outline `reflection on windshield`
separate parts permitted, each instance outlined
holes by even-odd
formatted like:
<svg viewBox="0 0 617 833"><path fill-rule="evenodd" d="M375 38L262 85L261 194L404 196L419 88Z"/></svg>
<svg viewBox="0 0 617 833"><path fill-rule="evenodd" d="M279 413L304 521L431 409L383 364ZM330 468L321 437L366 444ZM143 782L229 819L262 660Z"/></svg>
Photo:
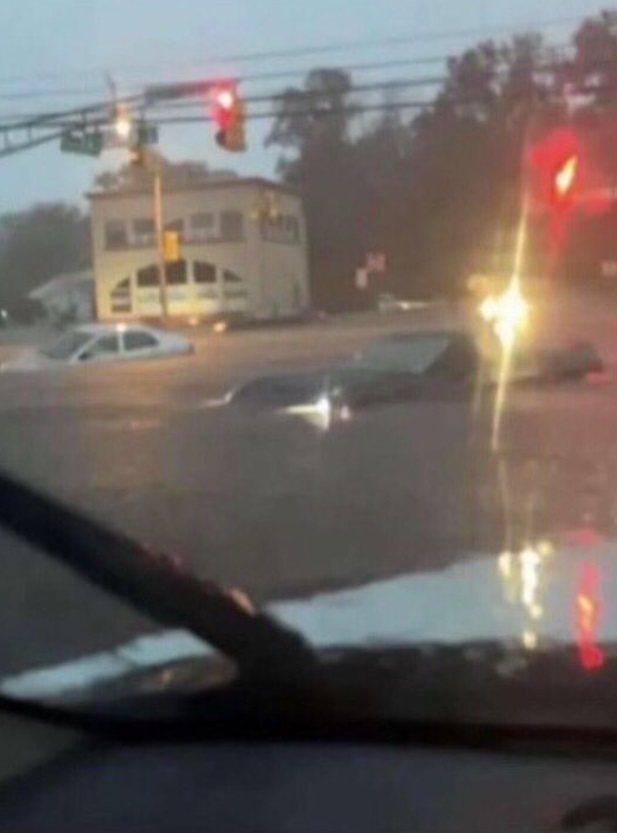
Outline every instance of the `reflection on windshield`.
<svg viewBox="0 0 617 833"><path fill-rule="evenodd" d="M546 570L555 550L550 541L541 541L536 544L527 546L517 553L505 552L500 555L498 561L498 568L503 581L504 597L509 604L520 607L522 612L521 643L526 649L533 650L538 647L539 639L537 631L537 623L544 617L543 596L546 586Z"/></svg>
<svg viewBox="0 0 617 833"><path fill-rule="evenodd" d="M601 573L599 567L590 562L585 562L580 569L575 604L575 630L581 664L587 671L601 668L606 660L604 652L597 643L598 630L601 616Z"/></svg>
<svg viewBox="0 0 617 833"><path fill-rule="evenodd" d="M69 359L74 353L90 341L91 336L80 331L74 331L64 336L47 348L40 352L48 358L60 361Z"/></svg>

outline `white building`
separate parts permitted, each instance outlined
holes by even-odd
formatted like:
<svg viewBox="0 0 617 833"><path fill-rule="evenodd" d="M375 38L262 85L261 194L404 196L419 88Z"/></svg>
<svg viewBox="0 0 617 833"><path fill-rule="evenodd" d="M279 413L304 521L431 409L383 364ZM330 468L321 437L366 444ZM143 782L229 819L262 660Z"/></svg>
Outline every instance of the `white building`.
<svg viewBox="0 0 617 833"><path fill-rule="evenodd" d="M30 292L29 297L40 302L45 308L51 320L69 319L73 322L84 322L93 320L95 305L95 294L94 275L92 270L84 270L79 272L67 273L56 276Z"/></svg>
<svg viewBox="0 0 617 833"><path fill-rule="evenodd" d="M209 178L187 186L163 188L165 228L181 232L181 260L167 265L166 275L169 316L182 320L237 316L258 320L298 316L309 307L306 229L301 200L294 192L277 183L257 178ZM155 319L160 316L161 306L151 192L108 191L90 193L97 316L99 320Z"/></svg>

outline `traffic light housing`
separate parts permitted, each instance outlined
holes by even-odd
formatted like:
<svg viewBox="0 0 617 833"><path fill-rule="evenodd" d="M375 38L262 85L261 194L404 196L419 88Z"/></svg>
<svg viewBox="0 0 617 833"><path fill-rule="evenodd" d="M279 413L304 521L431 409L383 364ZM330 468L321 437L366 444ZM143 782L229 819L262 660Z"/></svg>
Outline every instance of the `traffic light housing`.
<svg viewBox="0 0 617 833"><path fill-rule="evenodd" d="M562 204L572 196L573 190L576 184L579 165L579 158L577 154L573 153L566 158L559 166L554 176L553 183L553 196L555 201Z"/></svg>
<svg viewBox="0 0 617 833"><path fill-rule="evenodd" d="M246 106L238 94L235 84L223 84L214 89L212 95L213 118L217 127L215 138L219 146L231 152L242 152L246 150Z"/></svg>
<svg viewBox="0 0 617 833"><path fill-rule="evenodd" d="M167 230L164 233L163 244L164 242L164 260L168 263L173 263L181 260L181 247L180 232Z"/></svg>

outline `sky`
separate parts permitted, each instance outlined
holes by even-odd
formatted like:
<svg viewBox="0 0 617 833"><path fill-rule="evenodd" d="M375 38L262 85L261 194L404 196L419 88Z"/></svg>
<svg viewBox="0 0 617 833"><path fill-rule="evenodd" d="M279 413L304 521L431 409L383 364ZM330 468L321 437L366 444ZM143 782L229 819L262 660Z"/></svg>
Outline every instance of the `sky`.
<svg viewBox="0 0 617 833"><path fill-rule="evenodd" d="M517 31L541 30L549 43L564 44L579 21L609 5L588 0L346 0L221 0L215 3L186 0L24 0L0 4L0 30L4 34L0 69L0 117L80 106L110 98L106 77L111 77L122 95L152 83L250 75L272 71L307 70L313 67L454 55L485 37L506 38ZM61 153L57 144L0 159L0 213L21 210L35 203L57 200L81 202L97 172L115 167L124 159L121 151L108 151L98 160ZM161 128L160 150L171 159L198 159L215 168L234 169L243 174L273 175L276 166L277 150L264 148L267 123L249 124L249 150L239 157L217 149L210 124ZM245 83L246 93L270 92L301 81L301 74L288 80ZM427 68L390 71L358 77L359 82L408 77ZM320 53L272 57L272 52L310 48L326 50Z"/></svg>

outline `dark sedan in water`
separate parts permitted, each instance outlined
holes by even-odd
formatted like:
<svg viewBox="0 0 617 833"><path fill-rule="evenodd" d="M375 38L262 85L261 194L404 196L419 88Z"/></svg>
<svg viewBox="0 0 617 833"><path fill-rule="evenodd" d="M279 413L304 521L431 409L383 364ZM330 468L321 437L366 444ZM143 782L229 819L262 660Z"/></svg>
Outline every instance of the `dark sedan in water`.
<svg viewBox="0 0 617 833"><path fill-rule="evenodd" d="M320 370L259 377L241 385L215 404L252 409L278 410L301 413L305 408L335 412L344 417L347 412L380 404L418 400L445 399L468 396L479 385L491 386L498 382L503 365L503 353L487 340L481 342L473 333L461 330L431 330L394 333L373 343L349 362ZM509 359L507 373L509 381L518 383L541 384L584 380L589 374L603 372L603 363L593 345L587 342L573 342L560 348L519 347Z"/></svg>

